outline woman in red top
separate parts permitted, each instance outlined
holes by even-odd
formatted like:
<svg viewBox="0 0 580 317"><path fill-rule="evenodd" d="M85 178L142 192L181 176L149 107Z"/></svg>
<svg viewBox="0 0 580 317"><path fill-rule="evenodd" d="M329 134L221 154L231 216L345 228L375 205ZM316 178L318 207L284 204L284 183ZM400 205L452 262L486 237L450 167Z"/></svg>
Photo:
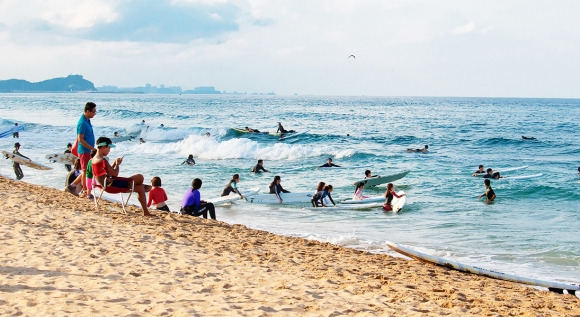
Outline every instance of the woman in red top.
<svg viewBox="0 0 580 317"><path fill-rule="evenodd" d="M123 160L123 157L117 158L114 161L111 165L104 157L108 155L111 148L115 146L109 138L101 137L96 141L97 149L97 154L93 157L92 162L93 175L96 179L99 185L103 186L106 181L106 189L110 192L125 192L130 190L131 186L138 195L138 199L142 208L144 216L151 216L146 205L146 195L145 193L151 190L151 186L143 184L145 178L140 174L136 174L128 178L118 177L119 171L119 167Z"/></svg>
<svg viewBox="0 0 580 317"><path fill-rule="evenodd" d="M399 195L395 193L394 189L394 185L392 183L388 183L385 195L386 200L383 206L383 210L386 211L392 211L392 207L391 202L392 204L393 197L395 197L399 198L403 196L406 196L406 194Z"/></svg>
<svg viewBox="0 0 580 317"><path fill-rule="evenodd" d="M163 188L161 188L162 183L160 177L154 176L151 181L152 188L149 193L148 198L147 207L150 207L153 202L156 209L159 210L170 212L169 208L165 203L168 199L167 195Z"/></svg>

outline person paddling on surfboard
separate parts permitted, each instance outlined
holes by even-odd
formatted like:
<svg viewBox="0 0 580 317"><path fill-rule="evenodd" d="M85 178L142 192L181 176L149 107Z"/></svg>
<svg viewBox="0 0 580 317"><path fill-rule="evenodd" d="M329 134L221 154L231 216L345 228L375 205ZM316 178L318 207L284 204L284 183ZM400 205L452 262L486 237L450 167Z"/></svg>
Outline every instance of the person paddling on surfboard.
<svg viewBox="0 0 580 317"><path fill-rule="evenodd" d="M189 154L188 158L180 164L183 165L185 164L190 165L194 165L196 164L194 158L192 154Z"/></svg>
<svg viewBox="0 0 580 317"><path fill-rule="evenodd" d="M426 153L430 152L428 150L428 145L425 145L423 149L415 149L409 148L405 151L408 152L419 152Z"/></svg>
<svg viewBox="0 0 580 317"><path fill-rule="evenodd" d="M478 168L478 170L473 173L472 176L479 176L479 174L481 174L486 173L484 169L484 165L479 165Z"/></svg>
<svg viewBox="0 0 580 317"><path fill-rule="evenodd" d="M339 167L341 166L332 163L332 158L328 158L327 163L324 164L318 167Z"/></svg>
<svg viewBox="0 0 580 317"><path fill-rule="evenodd" d="M382 209L385 211L392 211L392 203L393 197L402 198L400 197L406 196L406 194L398 195L394 190L394 186L392 183L388 183L386 191L384 195L386 199Z"/></svg>
<svg viewBox="0 0 580 317"><path fill-rule="evenodd" d="M490 179L497 179L502 178L502 175L501 177L500 172L492 172L494 171L490 168L488 168L487 171L486 175L483 176L483 178Z"/></svg>
<svg viewBox="0 0 580 317"><path fill-rule="evenodd" d="M484 181L484 185L486 189L484 193L483 194L479 196L478 200L485 196L486 198L486 204L493 202L496 197L494 190L491 187L491 183L490 179L485 179Z"/></svg>

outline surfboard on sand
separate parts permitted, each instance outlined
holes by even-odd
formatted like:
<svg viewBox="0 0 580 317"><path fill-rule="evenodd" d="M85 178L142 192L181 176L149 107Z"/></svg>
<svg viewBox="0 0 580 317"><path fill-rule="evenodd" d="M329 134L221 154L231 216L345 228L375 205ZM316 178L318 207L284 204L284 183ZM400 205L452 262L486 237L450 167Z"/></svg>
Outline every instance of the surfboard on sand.
<svg viewBox="0 0 580 317"><path fill-rule="evenodd" d="M494 271L449 260L419 252L399 245L395 243L387 241L386 243L388 247L395 251L411 258L431 263L460 271L489 277L502 280L510 281L523 284L546 287L553 291L561 293L562 290L567 290L569 294L573 294L580 289L580 286L562 283L546 281L512 275Z"/></svg>
<svg viewBox="0 0 580 317"><path fill-rule="evenodd" d="M231 195L225 196L209 199L208 202L210 202L214 204L214 205L218 205L228 203L237 200L241 199L239 195L235 193L232 193ZM255 195L261 190L258 188L253 188L248 190L242 191L240 191L245 198L249 197L250 196Z"/></svg>
<svg viewBox="0 0 580 317"><path fill-rule="evenodd" d="M48 154L44 157L53 163L60 163L73 165L75 160L78 158L70 153L57 153L55 154Z"/></svg>
<svg viewBox="0 0 580 317"><path fill-rule="evenodd" d="M353 183L354 186L358 186L361 182L362 183L367 187L377 186L378 185L392 182L400 179L406 176L410 171L411 170L405 170L405 171L385 176L381 177L377 177L365 179L358 180Z"/></svg>
<svg viewBox="0 0 580 317"><path fill-rule="evenodd" d="M283 204L296 203L306 203L310 204L311 199L314 194L313 191L307 191L301 192L281 193L280 195L283 201ZM251 203L274 204L279 204L279 201L275 194L261 194L259 195L255 195L247 197L247 201Z"/></svg>
<svg viewBox="0 0 580 317"><path fill-rule="evenodd" d="M41 170L51 170L52 168L39 163L33 161L27 158L23 157L19 155L4 151L2 151L2 153L5 157L10 159L17 163L36 169Z"/></svg>

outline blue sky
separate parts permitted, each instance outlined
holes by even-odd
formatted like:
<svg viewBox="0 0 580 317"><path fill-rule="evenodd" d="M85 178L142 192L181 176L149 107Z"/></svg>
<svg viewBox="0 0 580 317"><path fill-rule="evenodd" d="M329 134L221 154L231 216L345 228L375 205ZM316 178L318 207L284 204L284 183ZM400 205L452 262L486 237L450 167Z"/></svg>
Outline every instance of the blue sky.
<svg viewBox="0 0 580 317"><path fill-rule="evenodd" d="M476 1L454 0L445 1L381 0L366 1L342 0L311 1L271 0L157 0L62 0L56 1L2 0L0 4L0 79L16 78L36 81L79 73L97 85L140 86L149 83L153 85L180 86L185 89L210 85L219 90L246 92L272 92L282 94L411 96L580 97L580 18L580 1Z"/></svg>

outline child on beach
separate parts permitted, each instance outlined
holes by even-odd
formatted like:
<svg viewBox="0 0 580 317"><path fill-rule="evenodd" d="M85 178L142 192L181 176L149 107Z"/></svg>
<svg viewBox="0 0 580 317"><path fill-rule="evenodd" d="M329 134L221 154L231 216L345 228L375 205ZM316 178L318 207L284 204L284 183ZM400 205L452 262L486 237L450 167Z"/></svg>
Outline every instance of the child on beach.
<svg viewBox="0 0 580 317"><path fill-rule="evenodd" d="M206 220L209 211L211 219L216 219L215 208L213 204L209 202L204 201L200 199L200 194L199 190L202 185L202 180L198 178L195 178L192 183L192 187L188 189L182 201L181 213L191 215L197 217L202 215Z"/></svg>
<svg viewBox="0 0 580 317"><path fill-rule="evenodd" d="M356 188L355 193L352 199L355 200L362 200L368 198L368 196L363 195L362 192L364 188L364 183L359 183Z"/></svg>
<svg viewBox="0 0 580 317"><path fill-rule="evenodd" d="M485 179L484 181L484 185L486 189L484 193L483 194L479 196L478 200L485 196L486 198L486 204L493 202L496 197L494 190L491 187L491 183L490 179Z"/></svg>
<svg viewBox="0 0 580 317"><path fill-rule="evenodd" d="M156 209L159 210L170 212L169 208L165 203L168 199L166 193L163 188L161 188L162 183L160 177L154 176L151 181L152 188L148 195L148 200L147 207L150 207L153 202Z"/></svg>
<svg viewBox="0 0 580 317"><path fill-rule="evenodd" d="M392 203L393 197L395 197L399 198L403 196L406 196L406 194L399 195L395 193L394 189L394 185L392 183L388 183L385 195L386 200L383 206L383 210L389 212L387 211L392 211Z"/></svg>

